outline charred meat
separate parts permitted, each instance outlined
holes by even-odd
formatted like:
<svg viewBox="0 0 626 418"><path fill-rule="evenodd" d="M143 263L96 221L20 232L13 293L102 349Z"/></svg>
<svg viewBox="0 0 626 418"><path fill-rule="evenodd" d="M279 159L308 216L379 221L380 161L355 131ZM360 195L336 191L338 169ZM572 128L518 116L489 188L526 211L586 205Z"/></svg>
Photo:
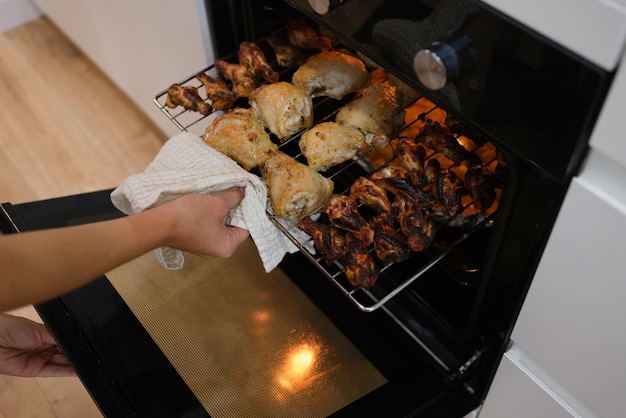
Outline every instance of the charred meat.
<svg viewBox="0 0 626 418"><path fill-rule="evenodd" d="M212 111L212 106L201 98L196 87L192 86L181 86L177 84L173 84L169 88L167 93L166 104L169 108L176 108L177 106L181 106L185 109L198 112L204 115L209 115Z"/></svg>
<svg viewBox="0 0 626 418"><path fill-rule="evenodd" d="M208 98L211 102L212 107L217 110L227 110L233 107L236 98L224 80L212 77L205 73L201 73L196 76L196 79L202 83L205 89Z"/></svg>
<svg viewBox="0 0 626 418"><path fill-rule="evenodd" d="M366 246L372 243L374 233L372 228L358 211L358 202L352 197L333 193L327 206L324 210L333 225L344 230L353 232L355 239L358 239Z"/></svg>
<svg viewBox="0 0 626 418"><path fill-rule="evenodd" d="M271 67L260 47L254 42L241 42L238 53L239 63L243 65L253 74L259 79L271 83L277 82L279 80L280 74Z"/></svg>
<svg viewBox="0 0 626 418"><path fill-rule="evenodd" d="M392 205L392 213L396 220L400 226L400 231L404 238L407 248L413 251L422 251L430 246L433 240L435 233L435 225L430 219L426 218L419 208L409 200L401 196L396 196Z"/></svg>
<svg viewBox="0 0 626 418"><path fill-rule="evenodd" d="M346 255L347 248L343 233L337 228L331 225L316 221L306 216L299 225L300 229L310 236L313 240L316 250L323 254L325 261L329 264L340 259Z"/></svg>
<svg viewBox="0 0 626 418"><path fill-rule="evenodd" d="M216 69L225 79L230 80L232 84L231 89L232 92L237 98L242 97L247 97L257 88L257 83L254 74L249 71L244 65L240 64L230 63L226 61L218 59L214 63Z"/></svg>
<svg viewBox="0 0 626 418"><path fill-rule="evenodd" d="M350 196L356 199L362 204L379 212L388 213L391 211L391 204L388 198L386 191L381 187L372 181L366 178L361 176L354 181L350 189Z"/></svg>
<svg viewBox="0 0 626 418"><path fill-rule="evenodd" d="M374 230L374 248L376 255L385 265L406 260L410 255L410 251L406 248L402 234L397 230L392 219L388 213L380 213L369 220Z"/></svg>
<svg viewBox="0 0 626 418"><path fill-rule="evenodd" d="M378 277L378 273L373 256L369 253L366 245L357 237L352 233L348 233L346 237L347 253L345 257L341 260L343 264L346 277L352 286L367 289L374 285Z"/></svg>

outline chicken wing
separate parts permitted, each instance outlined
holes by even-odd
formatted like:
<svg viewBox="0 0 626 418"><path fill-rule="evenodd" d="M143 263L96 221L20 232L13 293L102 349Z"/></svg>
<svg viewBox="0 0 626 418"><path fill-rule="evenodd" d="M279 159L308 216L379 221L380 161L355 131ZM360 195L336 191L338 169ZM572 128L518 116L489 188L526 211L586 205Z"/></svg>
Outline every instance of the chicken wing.
<svg viewBox="0 0 626 418"><path fill-rule="evenodd" d="M359 91L366 87L370 80L370 76L363 62L359 59L351 55L336 51L329 51L316 54L308 58L296 71L292 77L293 84L305 90L312 98L323 96L340 99L348 94Z"/></svg>
<svg viewBox="0 0 626 418"><path fill-rule="evenodd" d="M434 151L441 153L456 164L460 164L464 161L469 160L473 163L481 163L476 155L468 151L462 146L458 142L448 128L438 122L428 120L415 139L421 142Z"/></svg>
<svg viewBox="0 0 626 418"><path fill-rule="evenodd" d="M391 146L395 156L394 163L408 171L414 184L420 188L425 187L428 183L425 173L424 160L426 156L426 152L423 147L406 137L396 138L391 141Z"/></svg>
<svg viewBox="0 0 626 418"><path fill-rule="evenodd" d="M303 63L307 56L301 49L276 36L269 36L267 41L274 51L277 62L280 66L288 69L293 68Z"/></svg>
<svg viewBox="0 0 626 418"><path fill-rule="evenodd" d="M224 78L231 81L231 90L235 97L246 97L256 89L257 83L254 74L249 71L244 65L240 64L230 63L226 61L217 59L214 63L216 69Z"/></svg>
<svg viewBox="0 0 626 418"><path fill-rule="evenodd" d="M396 228L392 219L388 213L380 213L369 220L374 230L374 248L376 255L385 265L406 260L410 256L410 252L405 245L403 236Z"/></svg>
<svg viewBox="0 0 626 418"><path fill-rule="evenodd" d="M425 168L425 172L431 188L432 192L447 209L452 213L458 213L463 212L462 197L466 192L464 185L460 178L452 171L447 169L442 169L438 160L431 158L428 162Z"/></svg>
<svg viewBox="0 0 626 418"><path fill-rule="evenodd" d="M280 141L284 141L302 130L313 126L313 105L311 97L302 89L295 86L288 82L280 81L275 83L262 85L253 92L249 97L250 106L256 111L260 119L269 130L277 136Z"/></svg>
<svg viewBox="0 0 626 418"><path fill-rule="evenodd" d="M298 227L312 238L316 249L322 254L326 263L330 264L340 259L346 255L347 248L344 236L340 229L330 225L314 220L309 217L305 217Z"/></svg>
<svg viewBox="0 0 626 418"><path fill-rule="evenodd" d="M310 215L327 204L335 186L331 180L322 176L318 172L281 151L270 154L262 171L268 188L268 194L273 211L276 216L297 220Z"/></svg>
<svg viewBox="0 0 626 418"><path fill-rule="evenodd" d="M481 211L485 211L490 208L495 201L496 197L495 185L496 186L494 175L487 169L481 166L474 166L469 168L465 175L465 186L469 194L473 200L474 206Z"/></svg>
<svg viewBox="0 0 626 418"><path fill-rule="evenodd" d="M344 267L344 272L350 284L354 287L367 289L374 285L378 278L378 273L375 261L372 255L368 252L367 245L362 242L359 238L352 233L348 233L346 237L347 251L346 256L341 260Z"/></svg>
<svg viewBox="0 0 626 418"><path fill-rule="evenodd" d="M329 217L331 224L337 227L354 233L356 237L362 241L366 245L372 244L373 240L374 232L372 228L358 211L358 203L353 197L336 194L332 194L328 203L324 211Z"/></svg>
<svg viewBox="0 0 626 418"><path fill-rule="evenodd" d="M388 213L391 211L391 204L384 189L365 177L361 176L354 181L350 189L350 196L358 200L362 204L379 212Z"/></svg>
<svg viewBox="0 0 626 418"><path fill-rule="evenodd" d="M424 216L420 209L409 200L397 194L392 205L392 213L400 226L400 231L404 238L407 248L413 251L422 251L431 245L435 234L435 226L433 222Z"/></svg>
<svg viewBox="0 0 626 418"><path fill-rule="evenodd" d="M212 77L205 73L201 73L196 76L196 79L202 83L213 108L217 110L229 110L234 104L235 100L235 96L230 90L225 81L221 79Z"/></svg>
<svg viewBox="0 0 626 418"><path fill-rule="evenodd" d="M212 111L211 105L203 100L200 96L196 87L192 86L181 86L177 84L173 84L168 88L166 102L167 107L172 108L176 108L177 106L181 106L185 109L198 112L204 115L209 115Z"/></svg>
<svg viewBox="0 0 626 418"><path fill-rule="evenodd" d="M243 65L253 74L258 78L269 83L273 83L279 80L280 74L271 67L261 49L256 43L245 41L240 44L238 55L239 63Z"/></svg>
<svg viewBox="0 0 626 418"><path fill-rule="evenodd" d="M370 175L370 179L376 184L394 194L401 194L409 198L417 201L422 208L427 208L431 206L434 200L433 196L427 193L415 185L412 181L410 174L403 168L394 164L389 164L376 171Z"/></svg>
<svg viewBox="0 0 626 418"><path fill-rule="evenodd" d="M277 145L272 142L262 124L251 109L243 108L236 108L218 117L207 127L203 137L204 142L239 163L244 169L249 170L258 166L262 167L271 152L279 150Z"/></svg>
<svg viewBox="0 0 626 418"><path fill-rule="evenodd" d="M365 143L364 137L358 130L332 122L323 122L317 124L302 135L299 142L299 146L302 153L306 158L309 166L319 171L325 171L334 166L348 160L353 157L364 147Z"/></svg>
<svg viewBox="0 0 626 418"><path fill-rule="evenodd" d="M335 118L335 122L360 130L365 136L366 142L376 148L384 148L397 133L404 121L404 114L397 96L396 87L383 83L369 87L363 94L342 107Z"/></svg>
<svg viewBox="0 0 626 418"><path fill-rule="evenodd" d="M321 51L329 51L333 49L331 39L322 35L312 26L305 20L301 18L290 18L286 24L286 30L289 41L290 44L296 47L306 49L317 49Z"/></svg>

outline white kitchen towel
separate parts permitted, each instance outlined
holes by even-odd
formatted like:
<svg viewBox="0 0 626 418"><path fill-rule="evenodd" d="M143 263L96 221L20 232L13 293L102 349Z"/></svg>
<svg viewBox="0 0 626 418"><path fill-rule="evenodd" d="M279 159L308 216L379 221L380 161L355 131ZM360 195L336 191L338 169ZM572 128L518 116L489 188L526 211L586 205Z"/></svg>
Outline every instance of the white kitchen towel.
<svg viewBox="0 0 626 418"><path fill-rule="evenodd" d="M125 214L134 214L184 195L193 193L206 194L221 192L232 187L245 187L245 195L240 205L232 209L226 219L227 224L247 229L258 250L266 272L273 270L280 262L285 254L297 251L297 247L285 236L267 216L266 209L268 204L266 184L259 177L245 170L232 160L204 143L201 138L188 132L182 132L166 142L155 158L142 173L128 177L111 194L112 203ZM184 262L182 251L164 247L153 251L156 258L168 269L181 269Z"/></svg>

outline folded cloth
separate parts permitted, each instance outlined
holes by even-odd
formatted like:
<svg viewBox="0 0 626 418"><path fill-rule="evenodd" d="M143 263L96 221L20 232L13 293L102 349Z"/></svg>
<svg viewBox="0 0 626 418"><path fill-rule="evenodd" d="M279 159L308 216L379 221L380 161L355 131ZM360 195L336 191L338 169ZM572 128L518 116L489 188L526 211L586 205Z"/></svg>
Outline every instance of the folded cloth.
<svg viewBox="0 0 626 418"><path fill-rule="evenodd" d="M248 230L258 250L266 272L273 270L280 262L285 254L297 251L297 247L276 226L267 216L267 188L262 179L244 169L231 159L204 143L201 138L188 132L182 132L166 142L155 158L142 173L127 177L111 194L111 199L116 208L128 215L138 213L149 208L175 199L186 194L207 194L220 192L233 187L241 187L245 189L244 197L241 204L231 210L225 220L228 225L237 226ZM163 247L153 251L156 258L168 269L181 269L185 260L181 251L171 248Z"/></svg>

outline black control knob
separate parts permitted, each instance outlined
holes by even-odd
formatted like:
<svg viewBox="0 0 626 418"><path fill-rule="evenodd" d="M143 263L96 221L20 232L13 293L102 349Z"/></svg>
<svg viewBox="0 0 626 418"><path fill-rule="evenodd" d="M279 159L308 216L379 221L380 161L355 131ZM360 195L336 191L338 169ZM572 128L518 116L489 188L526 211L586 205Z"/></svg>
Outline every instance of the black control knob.
<svg viewBox="0 0 626 418"><path fill-rule="evenodd" d="M422 84L429 89L434 90L438 90L444 87L447 83L456 79L476 60L476 51L472 44L472 40L467 35L459 35L461 36L444 41L433 42L429 47L418 51L413 60L413 66L415 73Z"/></svg>

